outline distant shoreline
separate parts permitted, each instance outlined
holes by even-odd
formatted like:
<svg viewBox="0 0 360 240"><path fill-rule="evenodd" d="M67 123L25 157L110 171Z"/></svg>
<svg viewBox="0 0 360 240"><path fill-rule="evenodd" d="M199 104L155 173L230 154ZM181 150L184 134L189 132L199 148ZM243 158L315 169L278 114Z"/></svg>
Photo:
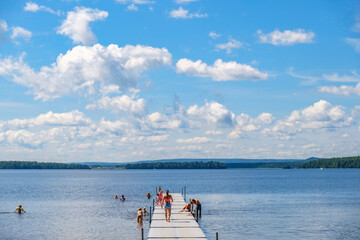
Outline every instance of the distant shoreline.
<svg viewBox="0 0 360 240"><path fill-rule="evenodd" d="M327 168L360 168L360 156L356 156L354 157L348 157L310 160L290 161L278 161L270 162L272 161L260 162L237 162L226 163L218 161L199 161L185 162L165 161L143 162L123 164L118 164L110 165L107 163L103 165L97 164L93 165L77 163L62 163L27 161L0 161L0 169L91 169L95 170L100 169L151 169L149 170L156 169L286 169Z"/></svg>

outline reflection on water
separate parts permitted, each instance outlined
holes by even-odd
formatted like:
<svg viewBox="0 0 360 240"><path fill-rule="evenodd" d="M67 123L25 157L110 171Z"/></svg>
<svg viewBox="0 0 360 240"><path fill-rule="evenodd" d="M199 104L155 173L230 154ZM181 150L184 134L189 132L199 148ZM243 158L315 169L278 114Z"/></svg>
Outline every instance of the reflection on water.
<svg viewBox="0 0 360 240"><path fill-rule="evenodd" d="M142 226L136 222L136 212L139 207L150 209L153 203L144 196L148 191L154 196L156 187L160 186L164 189L181 192L182 186L187 186L187 197L200 199L202 206L202 216L199 223L209 239L215 239L215 232L219 232L220 239L356 239L360 234L360 170L356 169L349 170L339 169L326 171L310 170L141 170L20 170L0 170L0 239L141 239L141 226L147 235L149 223L146 218ZM20 215L11 212L21 203L28 213ZM113 199L115 194L120 195L125 194L126 202Z"/></svg>

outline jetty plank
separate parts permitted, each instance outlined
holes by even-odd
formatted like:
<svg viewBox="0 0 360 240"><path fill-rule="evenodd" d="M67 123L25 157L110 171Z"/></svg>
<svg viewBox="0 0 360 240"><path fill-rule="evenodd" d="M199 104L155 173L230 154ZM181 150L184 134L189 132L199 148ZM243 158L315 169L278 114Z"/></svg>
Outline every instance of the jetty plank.
<svg viewBox="0 0 360 240"><path fill-rule="evenodd" d="M170 222L165 222L165 212L163 208L159 207L155 207L152 217L152 222L151 222L147 239L150 240L156 239L163 240L192 240L190 239L206 240L207 238L194 218L191 213L185 212L178 212L185 206L185 201L180 193L171 194L174 200L172 203L172 211L171 215Z"/></svg>

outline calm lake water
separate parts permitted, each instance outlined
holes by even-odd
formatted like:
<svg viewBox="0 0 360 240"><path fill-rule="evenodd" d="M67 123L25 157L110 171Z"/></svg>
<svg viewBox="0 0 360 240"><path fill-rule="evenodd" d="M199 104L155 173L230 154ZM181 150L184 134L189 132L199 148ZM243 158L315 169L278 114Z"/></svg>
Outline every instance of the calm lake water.
<svg viewBox="0 0 360 240"><path fill-rule="evenodd" d="M199 223L208 239L215 239L215 233L219 231L219 239L360 239L360 169L292 170L256 170L226 169L224 170L19 170L0 170L0 239L141 239L141 227L135 222L137 207L151 207L151 200L144 198L147 192L154 193L157 186L181 193L182 186L187 186L187 198L197 198L202 202L203 215ZM20 216L12 212L18 204L22 204L27 213ZM126 202L112 199L115 194L125 194ZM147 237L149 223L145 221L143 226Z"/></svg>

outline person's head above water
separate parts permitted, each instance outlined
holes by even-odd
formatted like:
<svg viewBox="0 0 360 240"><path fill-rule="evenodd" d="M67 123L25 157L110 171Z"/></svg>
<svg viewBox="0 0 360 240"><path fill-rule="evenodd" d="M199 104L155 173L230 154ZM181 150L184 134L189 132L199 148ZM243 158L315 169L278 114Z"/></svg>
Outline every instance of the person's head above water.
<svg viewBox="0 0 360 240"><path fill-rule="evenodd" d="M143 209L141 207L137 209L140 211Z"/></svg>

